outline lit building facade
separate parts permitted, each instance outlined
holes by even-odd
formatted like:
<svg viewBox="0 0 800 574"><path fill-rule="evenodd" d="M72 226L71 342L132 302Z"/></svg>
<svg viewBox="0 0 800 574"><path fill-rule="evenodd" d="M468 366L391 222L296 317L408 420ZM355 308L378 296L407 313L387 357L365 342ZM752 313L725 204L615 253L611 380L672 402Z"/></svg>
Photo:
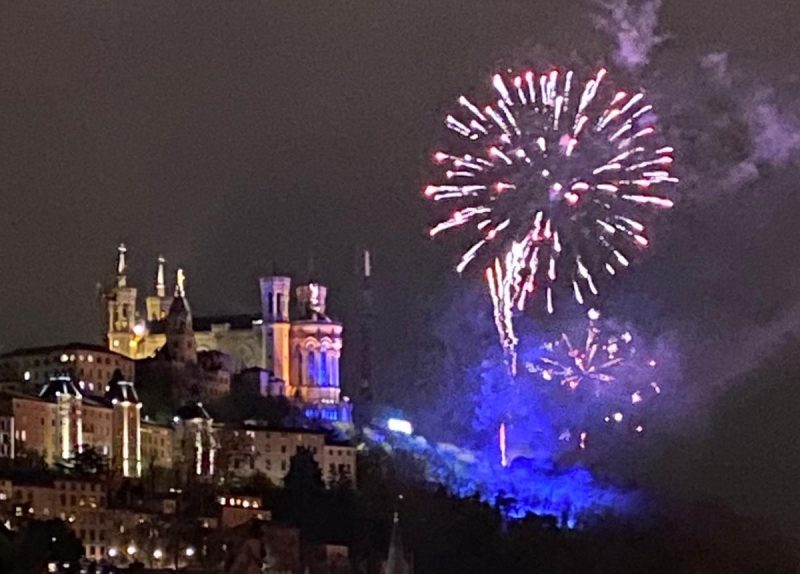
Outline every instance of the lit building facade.
<svg viewBox="0 0 800 574"><path fill-rule="evenodd" d="M182 478L184 483L194 479L212 480L216 472L216 461L218 444L216 432L212 418L200 402L189 402L178 410L173 420L174 431L173 456L182 474Z"/></svg>
<svg viewBox="0 0 800 574"><path fill-rule="evenodd" d="M218 352L232 357L232 370L236 372L251 368L260 368L270 372L283 383L285 395L304 403L307 416L333 421L351 421L351 404L341 394L340 360L343 342L343 326L328 316L326 306L327 288L313 281L299 286L292 292L292 279L283 275L260 278L261 313L226 317L194 317L189 309L180 270L174 297L166 297L163 258L159 258L154 292L147 298L145 315L137 314L137 290L129 285L127 273L127 250L121 245L118 252L116 281L106 294L109 349L135 359L150 358L165 350L173 361L196 364L204 352ZM224 377L215 382L217 394L224 391Z"/></svg>
<svg viewBox="0 0 800 574"><path fill-rule="evenodd" d="M20 349L0 355L0 381L20 381L30 385L33 391L38 391L54 377L67 376L74 380L79 390L91 394L104 394L106 384L117 370L121 371L126 380L134 380L134 361L125 356L98 345L79 343L70 343L63 345Z"/></svg>
<svg viewBox="0 0 800 574"><path fill-rule="evenodd" d="M243 478L259 473L265 475L275 486L282 486L286 475L290 467L291 457L295 455L300 448L305 448L311 452L322 472L323 481L327 484L346 478L355 488L357 479L356 472L356 448L349 444L328 441L326 433L300 429L277 429L246 425L222 427L218 430L225 468L220 472L226 472L233 476Z"/></svg>
<svg viewBox="0 0 800 574"><path fill-rule="evenodd" d="M30 451L38 454L50 465L73 458L75 452L89 445L108 458L112 469L126 478L141 476L141 459L140 404L132 382L124 381L120 372L107 384L108 389L103 397L83 395L70 377L56 377L46 384L38 395L14 392L0 393L0 418L7 427L13 428L13 449L0 449L0 455L14 459L24 451Z"/></svg>

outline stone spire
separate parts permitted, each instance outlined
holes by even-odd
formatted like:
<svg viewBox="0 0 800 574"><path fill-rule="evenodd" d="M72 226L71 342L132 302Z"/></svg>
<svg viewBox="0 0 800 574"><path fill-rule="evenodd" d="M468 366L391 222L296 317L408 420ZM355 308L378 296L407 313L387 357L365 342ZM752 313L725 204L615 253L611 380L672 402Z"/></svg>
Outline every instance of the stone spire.
<svg viewBox="0 0 800 574"><path fill-rule="evenodd" d="M412 574L411 567L406 559L401 534L399 510L399 504L402 499L402 495L398 497L398 505L394 513L393 520L393 525L385 570L386 574Z"/></svg>
<svg viewBox="0 0 800 574"><path fill-rule="evenodd" d="M158 262L156 284L156 295L161 298L164 298L166 294L165 275L164 270L165 258L159 254L157 261Z"/></svg>
<svg viewBox="0 0 800 574"><path fill-rule="evenodd" d="M197 363L197 354L190 307L186 298L185 283L185 275L182 269L178 269L175 293L165 320L166 349L171 360L182 363Z"/></svg>
<svg viewBox="0 0 800 574"><path fill-rule="evenodd" d="M127 249L123 242L118 246L117 269L117 285L120 287L125 287L127 282L126 271L127 273L127 268L126 257Z"/></svg>
<svg viewBox="0 0 800 574"><path fill-rule="evenodd" d="M186 276L182 268L177 269L176 280L175 297L185 298L185 284Z"/></svg>

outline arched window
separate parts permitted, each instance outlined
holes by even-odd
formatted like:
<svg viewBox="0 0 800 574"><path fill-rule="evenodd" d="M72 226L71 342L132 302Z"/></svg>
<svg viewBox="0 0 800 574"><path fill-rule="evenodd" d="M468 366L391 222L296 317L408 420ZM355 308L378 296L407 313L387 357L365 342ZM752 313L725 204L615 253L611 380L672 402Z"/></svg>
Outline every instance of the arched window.
<svg viewBox="0 0 800 574"><path fill-rule="evenodd" d="M308 353L308 365L307 369L309 384L313 385L317 383L317 373L316 354L312 349Z"/></svg>
<svg viewBox="0 0 800 574"><path fill-rule="evenodd" d="M283 293L278 293L276 297L276 304L275 315L276 319L280 320L284 320L283 313Z"/></svg>
<svg viewBox="0 0 800 574"><path fill-rule="evenodd" d="M294 360L294 369L296 384L301 385L303 381L303 364L301 348L297 345L294 352L295 355Z"/></svg>
<svg viewBox="0 0 800 574"><path fill-rule="evenodd" d="M322 349L320 360L319 385L324 386L330 386L329 374L328 363L328 357L327 350Z"/></svg>

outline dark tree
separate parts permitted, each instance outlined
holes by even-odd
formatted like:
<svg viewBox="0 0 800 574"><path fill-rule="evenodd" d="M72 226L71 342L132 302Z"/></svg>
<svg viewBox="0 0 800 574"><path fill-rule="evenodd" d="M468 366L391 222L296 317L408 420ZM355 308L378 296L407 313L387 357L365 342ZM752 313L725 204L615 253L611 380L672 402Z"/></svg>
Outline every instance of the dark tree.
<svg viewBox="0 0 800 574"><path fill-rule="evenodd" d="M32 520L25 523L8 543L8 536L4 533L0 538L5 540L0 545L0 572L11 574L37 574L46 570L48 562L66 563L71 564L77 573L78 562L83 555L82 544L69 527L61 520L54 519L44 521Z"/></svg>
<svg viewBox="0 0 800 574"><path fill-rule="evenodd" d="M80 448L76 447L71 458L67 462L66 466L72 474L83 477L98 476L104 476L108 471L108 458L101 453L93 446L84 444Z"/></svg>

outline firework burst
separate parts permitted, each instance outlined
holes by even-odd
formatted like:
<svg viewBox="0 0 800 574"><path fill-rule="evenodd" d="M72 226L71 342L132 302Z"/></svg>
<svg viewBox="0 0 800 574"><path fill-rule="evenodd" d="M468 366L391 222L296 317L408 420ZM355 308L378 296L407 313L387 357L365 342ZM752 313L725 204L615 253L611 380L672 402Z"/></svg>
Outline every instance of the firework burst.
<svg viewBox="0 0 800 574"><path fill-rule="evenodd" d="M450 151L436 151L433 159L443 170L444 182L426 186L423 194L434 203L456 203L455 210L430 230L431 237L450 229L472 229L478 239L463 254L456 268L460 272L477 259L484 260L486 278L494 302L497 327L505 348L513 353L516 343L511 314L524 309L535 292L544 292L542 299L549 314L555 310L556 286L562 284L580 305L597 295L600 276L612 276L628 265L635 253L650 244L645 224L655 208L670 208L674 202L656 191L678 180L670 174L673 148L656 143L656 116L642 93L618 91L609 85L603 68L577 90L573 71L536 74L531 71L494 75L492 83L495 95L487 105L479 106L465 96L459 97L460 113L447 115L444 124L459 137Z"/></svg>
<svg viewBox="0 0 800 574"><path fill-rule="evenodd" d="M535 384L556 385L559 392L574 396L566 398L585 398L585 404L589 405L586 413L578 418L589 418L595 420L582 420L565 423L561 438L566 441L577 437L581 448L585 448L588 435L588 428L600 422L615 425L627 423L627 428L637 434L644 432L643 411L645 404L662 393L656 378L657 363L654 359L643 357L637 350L632 332L626 330L620 331L602 325L598 311L591 309L588 314L589 322L584 332L575 338L563 333L558 339L544 344L538 357L526 363L526 370L538 379Z"/></svg>

